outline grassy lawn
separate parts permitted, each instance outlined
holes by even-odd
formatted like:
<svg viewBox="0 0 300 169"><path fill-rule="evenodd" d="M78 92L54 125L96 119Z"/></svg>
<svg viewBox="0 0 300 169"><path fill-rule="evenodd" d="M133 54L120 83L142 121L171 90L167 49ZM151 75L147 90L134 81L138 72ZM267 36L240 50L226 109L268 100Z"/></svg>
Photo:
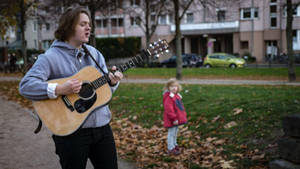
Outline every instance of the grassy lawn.
<svg viewBox="0 0 300 169"><path fill-rule="evenodd" d="M220 68L213 68L209 69L201 68L183 68L182 71L183 78L214 78L214 79L218 78L249 79L282 80L287 79L288 72L288 68L242 68L238 69ZM124 73L127 77L138 78L145 78L149 77L164 78L174 77L176 74L176 68L133 68ZM298 75L298 80L300 76L300 67L296 67L296 75Z"/></svg>
<svg viewBox="0 0 300 169"><path fill-rule="evenodd" d="M200 134L202 139L213 137L222 138L227 140L228 144L224 145L225 153L232 159L238 160L231 154L242 153L247 153L251 154L255 149L266 154L263 164L267 164L268 160L277 155L269 152L269 147L275 144L278 137L282 135L280 131L281 125L281 120L285 115L293 113L299 113L300 107L300 87L272 86L246 86L184 85L182 93L183 97L183 102L188 114L189 123L188 124L189 130L196 131ZM163 85L155 84L142 85L122 84L114 95L113 99L110 105L114 113L118 118L123 118L128 117L133 122L149 128L155 125L162 127L162 117L163 113L162 100L162 92ZM248 158L243 158L238 162L241 167L249 167L258 163ZM237 125L227 129L223 126L234 121Z"/></svg>
<svg viewBox="0 0 300 169"><path fill-rule="evenodd" d="M234 164L237 168L248 168L260 166L266 167L270 160L277 157L276 148L277 150L276 141L283 135L281 123L282 117L288 114L299 113L300 109L300 87L286 86L252 86L242 85L238 86L222 85L183 85L183 90L181 93L183 97L183 102L187 112L189 121L187 125L189 131L195 134L189 134L179 135L178 140L179 145L185 147L187 155L192 155L195 150L198 154L203 149L208 140L214 139L222 142L217 144L222 147L212 148L208 153L218 154L228 161L233 160ZM118 151L123 151L126 156L134 156L133 160L139 160L148 155L147 158L157 160L146 163L138 163L146 168L152 168L149 166L164 166L163 162L172 165L183 164L189 168L204 168L189 162L190 156L186 160L180 161L184 155L179 158L167 157L164 152L165 144L166 130L162 131L162 122L163 112L162 99L163 85L159 84L130 84L122 83L114 94L110 106L113 112L114 118L112 122L116 128L114 128L115 135L120 134L121 130L125 129L125 134L118 138ZM23 98L18 94L17 89L18 82L0 82L0 92L5 95L11 100L16 101L23 106L31 108L31 102ZM263 155L263 157L256 159L252 157L258 155ZM154 153L150 156L153 149L161 153ZM158 126L154 133L153 126ZM209 164L211 159L205 159ZM131 124L134 128L128 128ZM213 151L219 151L222 149L221 153ZM139 147L132 147L137 144ZM142 149L147 147L147 151ZM202 154L204 157L209 155ZM137 127L141 126L145 128Z"/></svg>

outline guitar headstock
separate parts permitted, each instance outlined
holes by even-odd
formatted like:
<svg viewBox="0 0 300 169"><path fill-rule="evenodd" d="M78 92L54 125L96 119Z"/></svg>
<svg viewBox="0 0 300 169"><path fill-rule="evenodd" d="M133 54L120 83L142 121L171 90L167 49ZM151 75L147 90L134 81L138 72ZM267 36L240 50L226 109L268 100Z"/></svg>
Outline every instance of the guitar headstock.
<svg viewBox="0 0 300 169"><path fill-rule="evenodd" d="M138 55L131 59L127 62L118 66L117 65L117 70L123 72L129 69L130 68L135 67L140 64L144 62L144 61L149 59L149 57L151 57L158 58L159 56L160 55L166 52L166 53L170 52L168 50L168 44L166 40L158 40L158 41L151 43L147 49L146 50L142 50L140 55Z"/></svg>
<svg viewBox="0 0 300 169"><path fill-rule="evenodd" d="M148 52L150 56L155 56L153 57L157 58L162 54L166 52L167 53L169 52L168 47L169 49L167 41L165 39L161 40L159 38L159 40L154 42L150 44L146 51Z"/></svg>

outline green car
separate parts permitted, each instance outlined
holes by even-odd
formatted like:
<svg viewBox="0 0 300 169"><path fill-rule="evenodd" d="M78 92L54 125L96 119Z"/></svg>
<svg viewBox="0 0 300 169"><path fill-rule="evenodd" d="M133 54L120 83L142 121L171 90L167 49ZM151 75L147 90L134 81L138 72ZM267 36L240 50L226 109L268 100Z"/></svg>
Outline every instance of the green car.
<svg viewBox="0 0 300 169"><path fill-rule="evenodd" d="M212 53L214 54L209 54L205 57L203 65L207 68L214 67L228 67L233 68L240 67L244 67L245 63L246 64L245 60L241 58L237 58L236 56L230 54L224 53Z"/></svg>

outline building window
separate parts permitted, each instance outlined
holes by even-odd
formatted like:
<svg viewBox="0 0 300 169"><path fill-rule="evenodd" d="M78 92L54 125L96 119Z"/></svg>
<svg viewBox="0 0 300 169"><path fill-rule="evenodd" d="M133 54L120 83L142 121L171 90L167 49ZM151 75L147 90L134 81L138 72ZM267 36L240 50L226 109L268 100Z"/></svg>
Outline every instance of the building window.
<svg viewBox="0 0 300 169"><path fill-rule="evenodd" d="M169 14L168 16L168 20L170 24L174 24L174 18L173 14Z"/></svg>
<svg viewBox="0 0 300 169"><path fill-rule="evenodd" d="M293 30L293 49L296 50L300 50L300 30Z"/></svg>
<svg viewBox="0 0 300 169"><path fill-rule="evenodd" d="M155 24L156 18L156 14L154 13L152 13L150 17L150 22L153 24Z"/></svg>
<svg viewBox="0 0 300 169"><path fill-rule="evenodd" d="M50 24L48 23L44 24L46 25L46 30L49 31L50 29Z"/></svg>
<svg viewBox="0 0 300 169"><path fill-rule="evenodd" d="M140 0L130 0L131 4L131 6L140 6Z"/></svg>
<svg viewBox="0 0 300 169"><path fill-rule="evenodd" d="M34 32L37 31L37 21L34 21L33 24L33 30Z"/></svg>
<svg viewBox="0 0 300 169"><path fill-rule="evenodd" d="M187 12L186 15L186 23L194 23L194 16L192 12Z"/></svg>
<svg viewBox="0 0 300 169"><path fill-rule="evenodd" d="M297 30L293 30L293 42L296 43L298 42L297 32L299 32Z"/></svg>
<svg viewBox="0 0 300 169"><path fill-rule="evenodd" d="M271 5L270 8L270 13L277 13L277 6L275 5Z"/></svg>
<svg viewBox="0 0 300 169"><path fill-rule="evenodd" d="M217 13L217 18L219 22L225 21L226 11L224 10L218 10Z"/></svg>
<svg viewBox="0 0 300 169"><path fill-rule="evenodd" d="M242 20L251 19L258 18L258 8L242 8L240 12L241 18Z"/></svg>
<svg viewBox="0 0 300 169"><path fill-rule="evenodd" d="M241 49L248 49L249 48L249 44L248 41L241 41L240 46L241 44Z"/></svg>
<svg viewBox="0 0 300 169"><path fill-rule="evenodd" d="M277 17L271 17L271 21L270 19L271 23L270 26L273 27L277 27Z"/></svg>
<svg viewBox="0 0 300 169"><path fill-rule="evenodd" d="M131 26L136 26L140 25L140 19L137 17L132 17L130 18Z"/></svg>
<svg viewBox="0 0 300 169"><path fill-rule="evenodd" d="M36 49L37 47L37 40L34 40L34 45Z"/></svg>
<svg viewBox="0 0 300 169"><path fill-rule="evenodd" d="M293 16L300 16L300 5L298 5L295 9L294 7ZM287 8L285 5L284 10L284 15L286 18L287 14Z"/></svg>
<svg viewBox="0 0 300 169"><path fill-rule="evenodd" d="M273 0L273 1L271 0L270 3L270 27L277 27L277 1Z"/></svg>
<svg viewBox="0 0 300 169"><path fill-rule="evenodd" d="M96 22L96 27L99 28L106 28L107 26L107 19L97 19Z"/></svg>
<svg viewBox="0 0 300 169"><path fill-rule="evenodd" d="M123 18L112 18L111 21L111 26L114 27L123 27Z"/></svg>
<svg viewBox="0 0 300 169"><path fill-rule="evenodd" d="M160 15L159 18L159 24L167 24L167 15Z"/></svg>

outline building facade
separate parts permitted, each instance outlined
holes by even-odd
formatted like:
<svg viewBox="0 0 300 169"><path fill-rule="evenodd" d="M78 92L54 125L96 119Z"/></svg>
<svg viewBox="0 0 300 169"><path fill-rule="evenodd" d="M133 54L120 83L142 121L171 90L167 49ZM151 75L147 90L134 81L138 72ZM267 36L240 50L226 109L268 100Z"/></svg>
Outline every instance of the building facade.
<svg viewBox="0 0 300 169"><path fill-rule="evenodd" d="M285 29L286 25L286 10L284 6L285 0L241 0L224 3L224 1L216 1L216 5L208 5L205 7L199 4L194 4L187 10L185 15L181 21L182 43L182 49L183 53L196 53L204 56L209 53L218 52L225 52L242 56L250 53L256 59L257 63L264 63L269 59L283 53L287 53L286 37L286 33ZM142 21L139 22L125 10L121 10L114 14L107 16L102 16L98 13L96 19L96 37L121 37L138 36L142 38L143 47L145 44L145 34L141 26ZM167 39L174 48L173 40L175 32L174 15L171 11L161 14L158 18L158 26L152 40L161 39ZM293 48L296 53L300 52L300 6L294 11L293 32ZM137 0L123 0L123 9L133 6L138 10L143 10L143 1Z"/></svg>
<svg viewBox="0 0 300 169"><path fill-rule="evenodd" d="M215 0L214 4L203 5L198 3L192 4L183 17L180 27L182 35L182 53L195 53L204 56L207 54L215 52L224 52L242 56L250 54L256 58L257 63L263 63L283 53L287 53L286 36L286 17L285 0L231 0L227 1ZM143 0L122 0L117 2L122 7L114 11L110 11L103 15L103 12L97 12L95 19L95 34L97 38L110 37L141 37L142 46L145 47L146 43L144 22L145 14L145 5ZM56 21L44 21L34 15L27 19L25 37L28 49L46 50L54 39L54 31L57 26ZM172 3L169 3L158 15L156 11L151 9L149 17L151 23L158 23L156 30L152 37L151 42L160 39L166 39L169 43L174 52L175 44L174 40L175 34L174 14ZM294 10L293 31L293 48L296 53L300 53L300 5ZM10 30L9 34L11 38L8 43L12 43L13 39L17 39L18 35L14 35ZM1 46L7 45L7 41L0 41ZM300 0L294 0L293 3L300 2ZM142 20L136 19L140 16ZM134 15L132 9L136 11ZM158 1L152 1L157 3Z"/></svg>

